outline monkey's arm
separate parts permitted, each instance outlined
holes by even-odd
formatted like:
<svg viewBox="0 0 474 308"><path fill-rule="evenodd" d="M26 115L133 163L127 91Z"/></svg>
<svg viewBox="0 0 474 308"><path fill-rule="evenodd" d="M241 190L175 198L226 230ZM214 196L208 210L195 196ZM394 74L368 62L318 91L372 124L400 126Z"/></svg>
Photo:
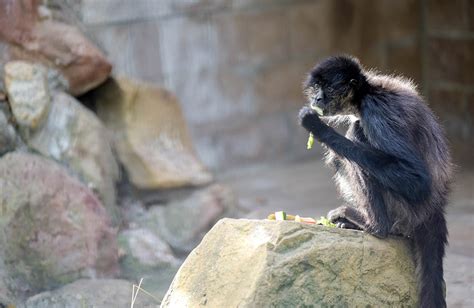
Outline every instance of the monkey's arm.
<svg viewBox="0 0 474 308"><path fill-rule="evenodd" d="M383 187L402 197L410 203L418 203L424 200L429 196L431 180L426 166L423 161L412 154L402 158L380 150L368 144L363 144L349 140L327 125L309 108L303 107L300 112L299 116L302 126L314 135L316 139L323 143L337 154L357 164L379 183Z"/></svg>

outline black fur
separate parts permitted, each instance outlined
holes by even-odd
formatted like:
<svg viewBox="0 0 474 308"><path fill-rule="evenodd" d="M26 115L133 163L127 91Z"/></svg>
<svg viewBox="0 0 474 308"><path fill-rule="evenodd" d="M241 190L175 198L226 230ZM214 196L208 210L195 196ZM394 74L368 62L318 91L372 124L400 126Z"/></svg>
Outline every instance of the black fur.
<svg viewBox="0 0 474 308"><path fill-rule="evenodd" d="M447 230L444 212L451 179L452 167L450 155L445 136L436 118L409 81L399 77L381 75L363 70L358 61L352 57L341 56L327 59L314 68L308 77L305 90L311 103L321 108L325 117L321 118L308 106L302 108L299 115L300 124L314 135L327 149L326 162L336 170L336 182L347 204L330 212L327 217L341 227L361 229L380 238L385 238L389 234L403 235L413 240L420 287L420 307L429 308L445 307L443 271L443 259L447 242ZM341 135L326 123L333 119L349 118L351 123L345 136Z"/></svg>

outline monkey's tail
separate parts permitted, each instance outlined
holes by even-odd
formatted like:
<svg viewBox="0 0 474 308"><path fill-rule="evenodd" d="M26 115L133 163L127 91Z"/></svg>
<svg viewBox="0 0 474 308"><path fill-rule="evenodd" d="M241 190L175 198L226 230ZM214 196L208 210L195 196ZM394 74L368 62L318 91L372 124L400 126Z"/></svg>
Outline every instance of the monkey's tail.
<svg viewBox="0 0 474 308"><path fill-rule="evenodd" d="M445 247L447 243L447 237L448 233L445 219L443 213L433 215L427 222L417 227L414 233L414 239L416 262L416 268L418 277L419 289L419 303L421 308L446 308L445 293L445 283L443 277L443 258L445 254Z"/></svg>

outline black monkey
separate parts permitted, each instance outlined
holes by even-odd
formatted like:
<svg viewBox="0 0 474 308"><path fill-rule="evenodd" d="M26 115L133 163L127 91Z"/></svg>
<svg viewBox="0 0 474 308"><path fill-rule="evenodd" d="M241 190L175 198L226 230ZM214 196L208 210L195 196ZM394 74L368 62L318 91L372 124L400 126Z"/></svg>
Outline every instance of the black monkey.
<svg viewBox="0 0 474 308"><path fill-rule="evenodd" d="M299 115L300 123L327 149L326 162L336 170L336 183L347 204L329 212L328 218L342 228L358 228L382 239L392 234L405 236L413 240L420 287L420 306L424 308L446 307L444 295L443 260L448 235L444 210L451 180L452 169L451 158L444 133L435 116L420 96L411 82L400 77L386 76L363 70L357 59L345 55L325 59L310 72L304 89L310 103L322 109L323 119L311 108L306 106L301 109ZM349 119L350 125L346 135L342 136L325 122L332 120Z"/></svg>

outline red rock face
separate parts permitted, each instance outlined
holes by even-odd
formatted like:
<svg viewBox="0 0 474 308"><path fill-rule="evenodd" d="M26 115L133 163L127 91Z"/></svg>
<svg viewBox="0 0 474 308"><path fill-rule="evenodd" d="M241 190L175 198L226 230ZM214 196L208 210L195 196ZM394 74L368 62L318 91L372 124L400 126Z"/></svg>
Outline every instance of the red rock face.
<svg viewBox="0 0 474 308"><path fill-rule="evenodd" d="M21 44L31 39L31 35L30 34L34 26L38 19L37 8L40 1L38 0L0 0L0 38L6 41L17 44Z"/></svg>
<svg viewBox="0 0 474 308"><path fill-rule="evenodd" d="M33 154L14 152L0 158L0 195L3 213L0 222L0 253L3 257L9 281L9 287L14 293L29 294L53 288L81 277L109 277L115 275L118 269L118 252L116 240L116 230L110 227L110 220L103 206L90 190L76 179L70 176L61 166L54 162Z"/></svg>
<svg viewBox="0 0 474 308"><path fill-rule="evenodd" d="M74 95L79 95L95 87L104 81L109 75L111 71L111 65L102 52L93 44L75 27L51 19L39 20L37 10L39 0L0 0L0 39L8 43L7 54L3 56L8 60L25 60L42 63L55 68L62 72L69 82L70 92Z"/></svg>

